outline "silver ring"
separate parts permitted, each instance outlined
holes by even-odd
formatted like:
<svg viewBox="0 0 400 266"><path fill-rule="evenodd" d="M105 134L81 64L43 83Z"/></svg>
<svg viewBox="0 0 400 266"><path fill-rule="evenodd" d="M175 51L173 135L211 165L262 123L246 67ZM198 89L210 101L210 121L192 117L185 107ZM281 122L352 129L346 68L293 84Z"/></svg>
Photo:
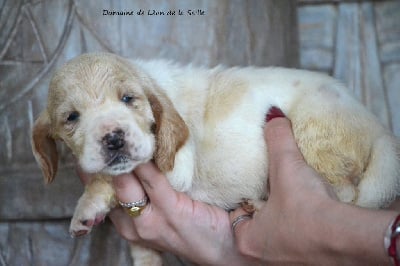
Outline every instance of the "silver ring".
<svg viewBox="0 0 400 266"><path fill-rule="evenodd" d="M145 208L148 202L148 198L145 194L144 198L138 201L127 203L119 201L120 206L122 206L126 212L127 213L132 217L135 217L133 218L140 216L142 212Z"/></svg>
<svg viewBox="0 0 400 266"><path fill-rule="evenodd" d="M133 202L127 203L119 201L120 206L124 207L124 208L141 207L145 206L148 202L148 198L146 194L143 199Z"/></svg>
<svg viewBox="0 0 400 266"><path fill-rule="evenodd" d="M252 219L252 215L248 214L243 214L245 215L241 215L237 217L236 217L232 223L231 227L233 232L234 232L237 225L242 222L246 220L248 220Z"/></svg>

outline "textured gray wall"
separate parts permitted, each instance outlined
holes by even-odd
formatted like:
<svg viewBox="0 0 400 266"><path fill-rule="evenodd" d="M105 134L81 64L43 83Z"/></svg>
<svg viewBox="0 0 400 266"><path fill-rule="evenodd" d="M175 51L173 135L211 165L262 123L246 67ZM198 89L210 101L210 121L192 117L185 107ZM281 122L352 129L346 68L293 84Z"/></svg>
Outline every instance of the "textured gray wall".
<svg viewBox="0 0 400 266"><path fill-rule="evenodd" d="M76 201L83 189L71 166L71 159L63 152L61 171L55 183L47 187L43 186L41 174L31 155L28 134L34 119L44 107L49 79L55 68L82 52L99 50L115 52L125 56L146 58L163 57L182 62L192 62L208 65L223 63L229 65L245 65L249 64L266 65L296 65L298 52L300 60L300 67L329 73L347 83L357 97L391 129L400 137L400 0L376 1L299 0L300 5L297 11L299 30L299 51L297 46L295 1L248 1L208 0L190 1L88 0L0 0L0 144L0 261L0 265L126 265L131 262L126 252L126 243L120 239L108 222L103 224L88 237L76 240L70 239L68 233L69 219ZM164 11L181 9L186 15L164 16L135 15L131 16L102 16L103 10L151 10ZM184 263L171 256L166 256L166 265L178 265ZM187 16L187 9L204 11L204 15Z"/></svg>
<svg viewBox="0 0 400 266"><path fill-rule="evenodd" d="M120 239L108 222L100 226L88 237L75 240L69 238L68 231L69 220L76 202L83 189L74 172L70 157L61 144L61 168L54 184L44 187L41 174L32 156L29 140L29 133L34 120L45 105L49 80L54 70L67 60L87 51L110 51L127 57L154 58L166 58L180 62L213 66L217 64L234 65L273 65L296 66L298 56L296 6L294 1L254 0L250 1L210 0L154 0L150 1L72 0L0 0L0 144L0 255L0 265L125 265L130 262L125 242ZM133 15L103 15L104 10L129 12L133 11ZM183 263L171 256L166 258L166 265ZM151 15L152 10L166 14ZM175 15L167 15L168 10L175 11ZM142 9L143 15L136 14Z"/></svg>
<svg viewBox="0 0 400 266"><path fill-rule="evenodd" d="M384 1L352 1L300 0L301 5L298 10L299 26L300 60L300 67L329 73L347 84L357 98L362 102L390 129L398 136L400 136L400 33L400 1L396 0ZM310 2L314 4L306 4Z"/></svg>

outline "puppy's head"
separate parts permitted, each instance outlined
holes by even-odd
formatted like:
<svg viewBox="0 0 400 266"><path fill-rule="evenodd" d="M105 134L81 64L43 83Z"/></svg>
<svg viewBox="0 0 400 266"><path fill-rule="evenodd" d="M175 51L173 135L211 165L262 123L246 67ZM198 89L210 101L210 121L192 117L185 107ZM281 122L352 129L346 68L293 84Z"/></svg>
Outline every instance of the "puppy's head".
<svg viewBox="0 0 400 266"><path fill-rule="evenodd" d="M57 153L55 139L61 139L71 149L83 170L89 173L100 173L115 175L132 171L137 165L148 161L153 158L160 169L165 173L173 169L175 154L185 142L188 136L188 130L184 122L169 100L146 73L116 55L102 53L81 55L64 65L53 77L50 84L47 109L43 111L35 123L32 134L32 146L34 155L42 169L46 180L50 182L54 179L57 169Z"/></svg>

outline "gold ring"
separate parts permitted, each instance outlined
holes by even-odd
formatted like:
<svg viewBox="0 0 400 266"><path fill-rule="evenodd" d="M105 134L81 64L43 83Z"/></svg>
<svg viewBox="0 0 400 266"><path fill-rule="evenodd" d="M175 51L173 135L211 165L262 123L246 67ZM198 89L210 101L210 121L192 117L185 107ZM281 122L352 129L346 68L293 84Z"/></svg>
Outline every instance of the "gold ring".
<svg viewBox="0 0 400 266"><path fill-rule="evenodd" d="M120 206L122 206L127 213L132 217L138 217L146 207L148 203L148 198L145 194L144 198L138 201L127 203L119 201Z"/></svg>

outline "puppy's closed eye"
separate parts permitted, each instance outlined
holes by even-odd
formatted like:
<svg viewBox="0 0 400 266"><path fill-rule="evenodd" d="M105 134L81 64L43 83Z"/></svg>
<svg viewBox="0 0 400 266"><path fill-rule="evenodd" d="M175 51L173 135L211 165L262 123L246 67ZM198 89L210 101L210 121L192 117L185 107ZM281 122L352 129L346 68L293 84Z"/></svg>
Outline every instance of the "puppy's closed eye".
<svg viewBox="0 0 400 266"><path fill-rule="evenodd" d="M156 123L152 123L150 127L150 129L151 133L155 135L156 134L156 130L157 128Z"/></svg>
<svg viewBox="0 0 400 266"><path fill-rule="evenodd" d="M66 120L67 120L67 123L73 123L78 121L80 116L80 113L77 111L73 111L69 113Z"/></svg>

